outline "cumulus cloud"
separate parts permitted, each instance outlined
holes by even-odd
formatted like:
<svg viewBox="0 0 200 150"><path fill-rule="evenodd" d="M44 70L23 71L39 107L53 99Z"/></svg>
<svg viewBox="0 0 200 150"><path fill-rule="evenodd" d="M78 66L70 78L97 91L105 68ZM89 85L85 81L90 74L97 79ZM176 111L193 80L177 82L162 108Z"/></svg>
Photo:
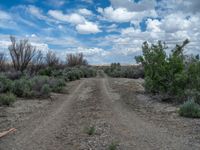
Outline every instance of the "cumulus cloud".
<svg viewBox="0 0 200 150"><path fill-rule="evenodd" d="M84 34L96 33L101 32L101 31L98 26L94 23L86 21L84 21L86 22L82 24L78 24L76 27L76 29L79 33Z"/></svg>
<svg viewBox="0 0 200 150"><path fill-rule="evenodd" d="M67 22L75 24L80 24L85 22L85 18L82 16L78 14L74 13L67 15L69 14L65 14L61 11L57 10L49 10L48 13L49 15L56 19L60 21Z"/></svg>
<svg viewBox="0 0 200 150"><path fill-rule="evenodd" d="M69 50L68 53L83 53L84 57L90 62L88 63L97 64L104 64L106 61L106 57L109 57L110 53L110 52L105 50L101 48L94 47L90 48L86 47L78 47L72 50Z"/></svg>
<svg viewBox="0 0 200 150"><path fill-rule="evenodd" d="M131 22L136 25L140 24L138 23L140 22L146 17L156 17L157 15L156 11L154 10L147 10L138 12L134 11L130 11L125 8L122 7L114 9L113 7L105 7L107 8L102 9L104 8L98 8L97 11L102 15L105 20L112 22L116 22L120 23L127 22Z"/></svg>
<svg viewBox="0 0 200 150"><path fill-rule="evenodd" d="M179 11L187 13L190 12L194 13L199 12L200 12L200 1L198 0L194 0L190 1L186 0L168 0L166 1L160 1L158 2L159 8L165 8L165 10L167 10L169 12L173 13L175 11Z"/></svg>
<svg viewBox="0 0 200 150"><path fill-rule="evenodd" d="M64 14L60 11L55 10L51 10L47 13L56 19L62 21L71 23L77 26L74 28L76 29L78 33L83 34L88 34L101 32L101 31L98 26L98 25L92 22L86 20L85 17L81 16L81 15L76 13L68 14ZM79 13L81 10L81 12L86 14L86 11L88 15L89 11L85 9L81 9L80 11L79 9Z"/></svg>
<svg viewBox="0 0 200 150"><path fill-rule="evenodd" d="M121 22L130 22L133 18L135 15L134 13L130 12L125 8L121 8L113 9L112 7L108 7L104 9L100 8L98 10L106 19L110 21Z"/></svg>

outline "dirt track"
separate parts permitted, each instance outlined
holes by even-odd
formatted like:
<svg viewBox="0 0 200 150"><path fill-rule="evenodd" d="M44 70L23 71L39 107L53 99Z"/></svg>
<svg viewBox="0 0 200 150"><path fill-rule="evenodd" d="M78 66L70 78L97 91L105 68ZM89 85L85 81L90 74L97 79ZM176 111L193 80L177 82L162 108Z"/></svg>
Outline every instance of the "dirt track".
<svg viewBox="0 0 200 150"><path fill-rule="evenodd" d="M16 127L18 131L1 139L0 140L0 150L91 150L104 150L108 149L109 145L114 142L118 145L117 149L126 150L155 150L164 149L177 150L200 149L200 145L198 143L198 134L185 137L189 132L191 133L196 126L193 127L189 126L200 122L197 120L193 121L183 127L181 123L188 120L182 120L176 116L173 119L174 126L169 125L161 119L167 117L170 118L174 113L163 113L160 120L153 118L154 116L158 118L158 113L154 112L151 106L152 111L145 111L149 108L144 105L151 105L144 101L141 103L137 103L138 97L142 99L138 92L142 91L140 84L141 83L134 80L116 79L97 77L98 78L84 79L72 83L72 85L68 85L69 90L69 94L65 94L55 95L53 102L41 102L41 106L34 109L29 112L22 115L8 124L8 127ZM85 129L92 126L94 126L96 130L94 135L88 135L85 131ZM130 91L126 90L127 86L124 81L128 83L133 82L135 86ZM127 102L130 97L126 97L128 92L132 93L131 101L136 102L133 104ZM3 125L2 120L0 126L7 126L6 123ZM179 121L183 121L177 123L174 121ZM194 132L199 132L199 129ZM16 108L11 108L11 110Z"/></svg>

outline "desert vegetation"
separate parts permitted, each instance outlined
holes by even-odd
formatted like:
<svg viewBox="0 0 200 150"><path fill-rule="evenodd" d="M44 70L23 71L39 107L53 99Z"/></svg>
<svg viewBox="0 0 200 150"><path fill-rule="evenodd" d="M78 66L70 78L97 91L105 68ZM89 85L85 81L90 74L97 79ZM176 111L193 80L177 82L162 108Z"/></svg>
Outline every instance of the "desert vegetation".
<svg viewBox="0 0 200 150"><path fill-rule="evenodd" d="M110 77L114 77L118 78L116 77L127 78L134 78L132 79L144 78L144 70L142 65L135 65L125 66L121 66L121 64L119 63L111 63L111 65L110 66L104 67L104 72L108 74Z"/></svg>
<svg viewBox="0 0 200 150"><path fill-rule="evenodd" d="M192 55L185 55L184 50L185 46L190 42L186 39L181 45L177 45L173 48L169 54L166 53L167 46L160 41L156 44L149 45L146 41L142 47L143 55L136 57L137 62L142 64L144 68L145 80L145 87L146 91L155 95L160 95L160 98L164 101L171 101L177 103L185 103L181 107L179 113L180 115L190 117L199 117L200 92L200 62L199 55L196 56Z"/></svg>
<svg viewBox="0 0 200 150"><path fill-rule="evenodd" d="M66 57L66 63L61 62L54 52L50 51L45 54L38 50L26 39L18 41L15 37L10 36L11 44L8 49L10 55L10 59L6 59L6 54L0 52L0 105L4 105L8 106L12 104L18 97L27 98L45 98L49 97L51 92L55 92L59 93L62 92L67 82L84 78L96 76L96 71L91 67L88 64L82 53L78 54L68 54Z"/></svg>
<svg viewBox="0 0 200 150"><path fill-rule="evenodd" d="M159 41L155 44L149 44L148 42L144 42L142 46L142 51L144 53L140 56L136 56L135 59L138 65L130 66L121 66L120 63L113 63L109 66L103 68L104 72L108 75L116 78L120 77L125 78L133 78L135 79L140 78L144 78L145 82L144 85L146 93L149 93L154 96L166 102L172 102L178 104L182 104L178 113L182 116L191 117L199 117L200 91L200 60L199 55L193 55L185 54L184 50L185 46L190 42L186 39L181 45L176 45L169 53L169 49L164 42Z"/></svg>

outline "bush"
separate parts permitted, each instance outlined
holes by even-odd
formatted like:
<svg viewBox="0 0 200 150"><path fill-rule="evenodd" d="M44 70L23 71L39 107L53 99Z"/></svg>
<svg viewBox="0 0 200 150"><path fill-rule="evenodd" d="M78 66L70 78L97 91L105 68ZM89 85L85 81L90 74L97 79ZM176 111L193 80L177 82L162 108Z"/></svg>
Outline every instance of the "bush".
<svg viewBox="0 0 200 150"><path fill-rule="evenodd" d="M20 97L29 97L33 96L32 88L32 84L31 83L28 79L24 78L21 79L17 80L16 80L13 82L11 91L17 96Z"/></svg>
<svg viewBox="0 0 200 150"><path fill-rule="evenodd" d="M49 96L51 91L51 89L49 85L48 84L44 84L41 89L41 94L44 96Z"/></svg>
<svg viewBox="0 0 200 150"><path fill-rule="evenodd" d="M91 77L95 77L96 75L96 70L92 68L85 67L81 67L80 69L82 72L82 77L87 78Z"/></svg>
<svg viewBox="0 0 200 150"><path fill-rule="evenodd" d="M117 79L117 77L128 78L138 79L139 78L144 78L144 70L142 66L141 65L135 66L122 66L118 63L112 63L111 66L104 68L104 72L110 76L112 77L116 77Z"/></svg>
<svg viewBox="0 0 200 150"><path fill-rule="evenodd" d="M87 66L88 64L87 60L85 59L84 58L84 57L82 53L79 53L75 54L68 54L66 59L67 63L67 65L71 67L78 66Z"/></svg>
<svg viewBox="0 0 200 150"><path fill-rule="evenodd" d="M10 106L16 99L15 95L11 93L7 93L5 94L0 94L0 106L5 105L6 106Z"/></svg>
<svg viewBox="0 0 200 150"><path fill-rule="evenodd" d="M70 81L79 80L82 76L82 72L79 70L75 69L73 70L72 70L66 73L66 78Z"/></svg>
<svg viewBox="0 0 200 150"><path fill-rule="evenodd" d="M0 75L0 93L10 92L9 91L11 90L12 82L12 81L5 76L4 75Z"/></svg>
<svg viewBox="0 0 200 150"><path fill-rule="evenodd" d="M200 118L200 105L196 103L192 100L186 102L182 105L181 106L179 110L179 115L181 116L195 118Z"/></svg>
<svg viewBox="0 0 200 150"><path fill-rule="evenodd" d="M176 45L169 55L167 55L165 51L167 47L166 48L165 44L159 41L158 44L154 44L150 45L146 42L145 41L142 47L143 53L143 55L141 56L136 57L136 61L140 63L144 66L145 76L145 87L146 91L156 94L166 94L170 96L168 97L173 97L174 100L183 101L187 98L187 95L185 95L187 89L191 89L193 88L188 86L189 80L188 75L190 74L188 68L191 68L187 66L186 65L186 57L184 54L184 47L190 42L187 40L185 40L182 45ZM190 78L191 82L195 79ZM198 75L196 74L196 76L200 76Z"/></svg>
<svg viewBox="0 0 200 150"><path fill-rule="evenodd" d="M12 72L6 72L4 73L7 78L11 80L16 80L21 78L23 74L19 71L14 71Z"/></svg>
<svg viewBox="0 0 200 150"><path fill-rule="evenodd" d="M53 69L49 67L46 67L48 68L42 69L38 72L38 75L47 76L52 76L53 72Z"/></svg>
<svg viewBox="0 0 200 150"><path fill-rule="evenodd" d="M62 79L50 78L47 76L35 76L32 78L23 78L19 80L14 81L12 88L12 92L19 97L41 97L45 96L45 97L49 95L51 91L56 92L60 92L62 91L64 86L65 86L65 81Z"/></svg>
<svg viewBox="0 0 200 150"><path fill-rule="evenodd" d="M58 93L62 92L65 85L65 80L63 79L59 79L53 78L55 79L51 79L49 83L49 85L52 90L52 92L57 92Z"/></svg>

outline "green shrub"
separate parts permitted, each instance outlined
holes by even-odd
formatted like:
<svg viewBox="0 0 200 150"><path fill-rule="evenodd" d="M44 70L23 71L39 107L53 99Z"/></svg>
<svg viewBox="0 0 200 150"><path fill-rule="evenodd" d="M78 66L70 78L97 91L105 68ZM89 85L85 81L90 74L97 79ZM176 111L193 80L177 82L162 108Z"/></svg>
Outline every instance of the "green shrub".
<svg viewBox="0 0 200 150"><path fill-rule="evenodd" d="M195 118L200 118L200 105L196 103L192 100L188 101L187 101L182 105L181 106L179 110L179 112L178 110L180 116Z"/></svg>
<svg viewBox="0 0 200 150"><path fill-rule="evenodd" d="M104 68L104 72L108 75L112 77L116 77L129 78L137 79L138 78L144 78L144 70L142 66L141 65L135 66L120 66L120 64L118 63L113 63L108 67Z"/></svg>
<svg viewBox="0 0 200 150"><path fill-rule="evenodd" d="M52 71L52 76L55 77L62 77L63 75L63 71L61 70L56 70Z"/></svg>
<svg viewBox="0 0 200 150"><path fill-rule="evenodd" d="M32 84L31 84L30 80L29 80L25 78L21 78L23 79L16 80L13 82L11 91L17 96L20 97L29 97L33 96L32 88Z"/></svg>
<svg viewBox="0 0 200 150"><path fill-rule="evenodd" d="M49 96L51 91L51 89L49 85L48 84L44 84L41 89L41 94L44 96Z"/></svg>
<svg viewBox="0 0 200 150"><path fill-rule="evenodd" d="M187 40L185 40L182 45L176 45L169 55L167 55L165 51L167 47L166 48L165 44L159 41L158 44L154 44L150 45L146 42L145 41L142 47L143 53L143 55L141 56L136 57L136 61L140 63L144 66L145 76L145 87L146 91L156 94L166 94L170 96L170 97L174 97L174 100L180 100L184 101L184 99L188 96L184 94L186 90L188 87L188 68L185 63L186 60L184 54L184 47L190 42Z"/></svg>
<svg viewBox="0 0 200 150"><path fill-rule="evenodd" d="M82 72L82 77L87 78L91 77L95 77L96 75L96 70L92 68L86 67L81 67L80 69Z"/></svg>
<svg viewBox="0 0 200 150"><path fill-rule="evenodd" d="M64 79L60 79L54 78L55 79L51 79L49 82L50 87L52 90L52 92L58 92L56 93L62 92L64 87L66 84L65 85L65 80Z"/></svg>
<svg viewBox="0 0 200 150"><path fill-rule="evenodd" d="M45 84L49 84L50 80L51 79L47 76L34 76L34 77L30 79L31 85L33 90L36 91L40 91L43 85Z"/></svg>
<svg viewBox="0 0 200 150"><path fill-rule="evenodd" d="M53 69L49 67L48 67L44 69L42 69L40 70L38 74L38 75L47 76L52 76L53 73Z"/></svg>
<svg viewBox="0 0 200 150"><path fill-rule="evenodd" d="M6 106L10 106L16 99L15 95L11 93L7 93L5 94L0 94L0 106L5 105Z"/></svg>
<svg viewBox="0 0 200 150"><path fill-rule="evenodd" d="M81 75L81 71L76 70L72 70L68 72L67 72L66 76L69 81L79 80L80 79L82 74Z"/></svg>
<svg viewBox="0 0 200 150"><path fill-rule="evenodd" d="M9 92L11 89L12 85L12 81L5 76L4 75L0 75L0 93L2 93Z"/></svg>
<svg viewBox="0 0 200 150"><path fill-rule="evenodd" d="M35 76L32 78L23 78L19 80L15 80L12 87L12 92L19 97L40 97L47 96L49 95L51 91L56 92L60 92L62 91L64 86L65 86L65 81L62 79L50 78L47 76Z"/></svg>

